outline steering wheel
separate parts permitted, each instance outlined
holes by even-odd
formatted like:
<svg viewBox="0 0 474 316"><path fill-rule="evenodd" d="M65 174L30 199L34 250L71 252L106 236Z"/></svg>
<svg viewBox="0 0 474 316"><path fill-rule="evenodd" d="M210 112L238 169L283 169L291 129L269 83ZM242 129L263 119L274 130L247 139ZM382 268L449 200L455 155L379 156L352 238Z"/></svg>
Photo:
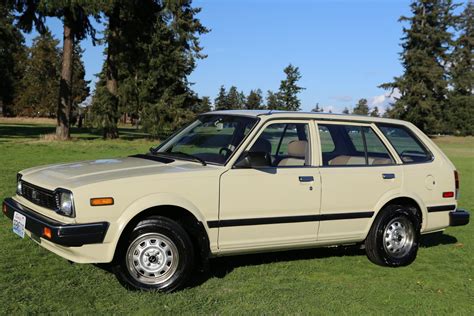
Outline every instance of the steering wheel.
<svg viewBox="0 0 474 316"><path fill-rule="evenodd" d="M219 150L219 154L224 156L227 157L233 152L228 148L224 147L223 147Z"/></svg>

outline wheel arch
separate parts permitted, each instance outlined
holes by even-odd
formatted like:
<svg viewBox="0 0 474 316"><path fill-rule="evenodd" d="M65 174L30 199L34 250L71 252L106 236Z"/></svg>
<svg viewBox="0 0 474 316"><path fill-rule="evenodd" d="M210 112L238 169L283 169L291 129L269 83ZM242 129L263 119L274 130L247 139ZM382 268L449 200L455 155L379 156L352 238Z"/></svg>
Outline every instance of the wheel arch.
<svg viewBox="0 0 474 316"><path fill-rule="evenodd" d="M382 210L389 205L395 204L404 205L410 205L414 206L417 210L417 214L418 214L421 220L421 231L423 231L427 224L427 209L425 205L420 198L412 195L402 194L400 195L388 197L378 203L374 210L376 210L373 217L367 230L367 235L369 231L375 220Z"/></svg>
<svg viewBox="0 0 474 316"><path fill-rule="evenodd" d="M124 242L125 238L141 220L154 215L163 216L171 219L181 224L190 237L195 248L197 254L204 263L210 255L210 241L208 229L201 213L192 203L188 201L175 196L167 195L159 195L151 197L146 197L133 203L127 209L122 215L118 221L118 226L117 237L114 241L114 253L113 260L115 261L121 245Z"/></svg>

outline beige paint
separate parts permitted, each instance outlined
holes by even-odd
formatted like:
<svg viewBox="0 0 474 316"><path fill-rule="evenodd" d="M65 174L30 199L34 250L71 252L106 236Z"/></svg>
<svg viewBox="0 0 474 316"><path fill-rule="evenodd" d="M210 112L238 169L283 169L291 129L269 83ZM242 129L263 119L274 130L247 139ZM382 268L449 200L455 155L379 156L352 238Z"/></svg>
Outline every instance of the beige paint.
<svg viewBox="0 0 474 316"><path fill-rule="evenodd" d="M179 206L189 211L204 224L210 240L210 248L213 255L220 255L343 244L364 241L375 216L369 219L359 219L217 228L208 228L207 221L234 219L373 211L377 213L389 201L398 197L410 197L417 202L423 213L422 233L435 231L449 226L448 212L427 213L426 206L456 204L456 199L442 199L442 191L454 191L453 165L434 143L413 125L402 121L379 118L309 113L271 113L242 111L233 113L239 115L260 115L258 125L245 140L225 166L210 165L204 166L194 162L178 161L168 165L137 158L129 158L89 161L32 168L21 171L24 181L53 190L60 187L73 191L77 216L73 219L59 215L50 210L39 207L19 196L14 197L18 202L50 218L67 223L81 223L108 221L110 226L103 244L87 245L80 247L62 247L41 239L41 246L69 260L82 263L111 261L119 238L128 222L139 213L151 207L163 205ZM343 119L348 124L372 126L394 157L397 164L390 166L352 167L321 167L321 157L317 124L322 118L327 125L328 119L335 123ZM266 171L250 169L232 169L234 164L245 149L250 148L265 126L275 122L309 122L311 166L303 167L284 167ZM425 144L436 158L431 162L411 165L403 165L390 144L375 127L374 122L394 123L408 126ZM92 207L88 204L91 197L112 196L116 203L112 206ZM314 176L314 183L299 183L298 176ZM394 173L397 177L392 180L382 180L381 173ZM435 184L426 185L427 179L434 179Z"/></svg>

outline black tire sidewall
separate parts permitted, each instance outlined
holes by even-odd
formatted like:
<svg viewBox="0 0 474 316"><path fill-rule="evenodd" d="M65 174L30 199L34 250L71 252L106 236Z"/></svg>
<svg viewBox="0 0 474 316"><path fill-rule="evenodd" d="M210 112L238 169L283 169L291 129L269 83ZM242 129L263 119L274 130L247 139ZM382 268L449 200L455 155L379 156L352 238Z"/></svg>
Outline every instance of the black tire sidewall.
<svg viewBox="0 0 474 316"><path fill-rule="evenodd" d="M154 217L140 222L129 235L125 242L121 245L119 261L116 272L119 281L128 288L134 290L143 290L148 291L153 290L157 290L161 292L171 292L182 288L189 277L193 269L194 259L194 251L193 246L186 231L177 223L169 219L161 217ZM169 238L176 246L179 256L179 260L177 269L170 279L163 283L152 285L140 282L132 277L127 267L127 252L128 248L133 241L139 237L148 233L156 233L161 234Z"/></svg>

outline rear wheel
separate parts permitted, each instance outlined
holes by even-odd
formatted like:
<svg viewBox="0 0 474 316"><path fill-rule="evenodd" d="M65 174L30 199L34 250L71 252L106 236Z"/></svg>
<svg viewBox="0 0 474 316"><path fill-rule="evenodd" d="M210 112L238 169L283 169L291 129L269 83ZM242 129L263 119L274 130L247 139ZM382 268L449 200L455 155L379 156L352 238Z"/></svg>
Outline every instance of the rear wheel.
<svg viewBox="0 0 474 316"><path fill-rule="evenodd" d="M410 206L394 205L389 205L382 210L375 220L370 230L365 242L365 246L367 255L370 260L378 265L395 267L409 265L415 260L419 246L420 226L421 221L419 218L416 208Z"/></svg>
<svg viewBox="0 0 474 316"><path fill-rule="evenodd" d="M120 247L120 252L118 257L119 263L116 267L116 272L117 277L122 284L131 289L142 290L158 290L164 292L169 292L177 290L183 287L191 274L193 270L194 256L194 251L193 246L189 237L185 230L176 222L168 218L159 216L153 216L138 223L137 225Z"/></svg>

